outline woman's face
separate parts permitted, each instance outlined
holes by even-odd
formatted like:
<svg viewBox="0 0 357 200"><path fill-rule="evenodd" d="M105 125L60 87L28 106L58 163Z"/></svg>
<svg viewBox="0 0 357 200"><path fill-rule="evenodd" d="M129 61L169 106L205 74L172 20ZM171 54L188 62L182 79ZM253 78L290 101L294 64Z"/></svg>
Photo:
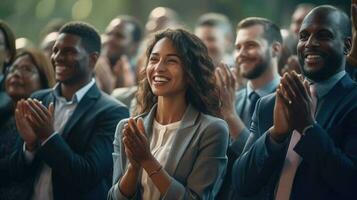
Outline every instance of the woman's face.
<svg viewBox="0 0 357 200"><path fill-rule="evenodd" d="M156 96L160 96L171 97L179 95L185 95L187 86L187 83L184 76L183 64L181 59L178 53L174 47L171 40L167 38L163 38L157 42L153 48L151 53L149 59L146 69L146 75L152 91Z"/></svg>
<svg viewBox="0 0 357 200"><path fill-rule="evenodd" d="M14 100L18 100L24 98L28 98L34 92L42 88L41 85L39 72L37 68L32 61L29 55L24 55L19 57L18 57L8 69L8 71L5 83L5 87L6 91L10 97Z"/></svg>

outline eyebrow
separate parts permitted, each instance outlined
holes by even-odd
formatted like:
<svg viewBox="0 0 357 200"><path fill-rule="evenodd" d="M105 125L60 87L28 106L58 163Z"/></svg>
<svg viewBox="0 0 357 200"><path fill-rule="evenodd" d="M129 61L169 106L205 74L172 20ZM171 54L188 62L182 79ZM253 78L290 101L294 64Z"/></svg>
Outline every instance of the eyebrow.
<svg viewBox="0 0 357 200"><path fill-rule="evenodd" d="M170 56L174 56L179 58L181 57L177 54L167 54L166 57ZM157 56L161 55L158 53L151 53L151 55Z"/></svg>

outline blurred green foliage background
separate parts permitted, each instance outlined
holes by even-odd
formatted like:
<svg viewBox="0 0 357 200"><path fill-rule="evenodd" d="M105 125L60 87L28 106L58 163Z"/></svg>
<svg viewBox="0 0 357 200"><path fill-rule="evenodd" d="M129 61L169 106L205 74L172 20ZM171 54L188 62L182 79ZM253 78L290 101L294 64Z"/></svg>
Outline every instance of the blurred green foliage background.
<svg viewBox="0 0 357 200"><path fill-rule="evenodd" d="M177 11L181 20L191 29L194 25L197 18L202 14L208 12L218 12L226 14L231 20L234 27L238 21L245 17L252 16L266 17L274 21L282 27L287 27L290 21L291 15L296 5L300 3L312 3L317 5L324 4L329 4L337 6L349 13L351 0L312 0L308 1L288 0L189 0L94 0L0 0L0 19L4 20L12 27L15 32L17 37L27 37L36 44L41 40L41 30L51 19L60 18L67 21L72 20L80 20L88 22L96 26L99 31L103 32L105 28L112 18L118 15L127 14L135 16L144 24L150 11L157 6L164 6L169 7Z"/></svg>

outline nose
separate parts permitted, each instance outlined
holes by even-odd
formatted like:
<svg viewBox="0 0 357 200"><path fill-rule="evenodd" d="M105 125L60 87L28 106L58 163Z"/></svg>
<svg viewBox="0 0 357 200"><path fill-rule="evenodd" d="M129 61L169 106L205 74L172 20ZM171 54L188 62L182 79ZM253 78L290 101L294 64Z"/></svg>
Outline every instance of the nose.
<svg viewBox="0 0 357 200"><path fill-rule="evenodd" d="M243 47L239 48L241 49L236 49L235 52L235 58L236 62L237 62L239 58L244 57L247 55L247 52L245 48Z"/></svg>
<svg viewBox="0 0 357 200"><path fill-rule="evenodd" d="M164 71L166 69L164 60L162 59L161 59L156 63L155 70L158 71Z"/></svg>
<svg viewBox="0 0 357 200"><path fill-rule="evenodd" d="M61 60L63 56L62 55L60 51L56 51L58 52L52 52L51 59L53 61L57 62Z"/></svg>
<svg viewBox="0 0 357 200"><path fill-rule="evenodd" d="M11 75L14 76L18 76L18 77L22 75L21 70L18 68L16 68L12 71L13 72L8 75L11 76Z"/></svg>
<svg viewBox="0 0 357 200"><path fill-rule="evenodd" d="M315 47L320 45L319 41L317 40L319 39L315 39L317 38L313 36L315 35L310 35L310 36L306 42L305 45L307 47L311 47L315 46Z"/></svg>

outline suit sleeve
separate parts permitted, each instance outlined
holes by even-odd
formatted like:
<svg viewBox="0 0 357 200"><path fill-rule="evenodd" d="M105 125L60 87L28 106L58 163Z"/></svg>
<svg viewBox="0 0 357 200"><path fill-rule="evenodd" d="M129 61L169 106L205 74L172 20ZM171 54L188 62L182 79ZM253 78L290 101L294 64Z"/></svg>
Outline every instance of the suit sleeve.
<svg viewBox="0 0 357 200"><path fill-rule="evenodd" d="M124 124L129 120L123 120L121 121L120 121L116 129L113 145L114 145L113 160L113 165L114 163L113 170L113 183L111 188L108 193L108 200L125 200L129 199L122 194L119 188L119 184L120 180L125 172L126 168L126 157L125 152L122 151L122 145L121 143L122 133L121 133L124 126ZM137 195L139 194L139 191L135 192L137 193L130 199L137 199ZM124 164L123 162L122 160L124 160Z"/></svg>
<svg viewBox="0 0 357 200"><path fill-rule="evenodd" d="M245 127L241 132L239 135L239 137L234 140L231 140L231 142L229 146L229 149L233 152L238 156L241 154L250 135L249 129Z"/></svg>
<svg viewBox="0 0 357 200"><path fill-rule="evenodd" d="M112 147L113 136L117 122L129 116L127 108L112 104L114 105L109 107L99 115L93 123L96 123L94 127L96 127L94 130L86 150L81 154L74 152L64 139L58 134L54 136L45 144L39 149L38 154L52 169L55 172L61 175L61 176L70 186L83 192L86 192L99 183L100 180L111 172L113 163L112 159L113 145Z"/></svg>
<svg viewBox="0 0 357 200"><path fill-rule="evenodd" d="M191 173L188 178L186 184L183 184L173 178L171 180L171 184L162 199L166 200L179 199L214 199L221 185L227 165L227 159L226 155L228 144L228 127L224 121L219 120L214 123L212 123L203 130L205 132L201 139L197 157Z"/></svg>
<svg viewBox="0 0 357 200"><path fill-rule="evenodd" d="M357 107L350 114L345 117L345 123L343 123L341 130L334 131L340 135L345 135L342 144L336 144L325 130L320 125L316 124L310 129L307 130L305 134L296 145L294 149L303 159L306 162L311 166L318 170L316 171L329 186L335 191L349 199L354 199L356 194L357 176Z"/></svg>
<svg viewBox="0 0 357 200"><path fill-rule="evenodd" d="M259 121L261 113L261 99L259 99L256 105L256 108L252 119L251 132L242 154L235 162L232 171L232 181L234 188L239 196L250 196L255 195L262 191L264 186L268 183L275 170L278 168L281 161L284 157L284 147L286 147L286 142L277 147L272 144L270 139L269 132L261 133L259 127Z"/></svg>

